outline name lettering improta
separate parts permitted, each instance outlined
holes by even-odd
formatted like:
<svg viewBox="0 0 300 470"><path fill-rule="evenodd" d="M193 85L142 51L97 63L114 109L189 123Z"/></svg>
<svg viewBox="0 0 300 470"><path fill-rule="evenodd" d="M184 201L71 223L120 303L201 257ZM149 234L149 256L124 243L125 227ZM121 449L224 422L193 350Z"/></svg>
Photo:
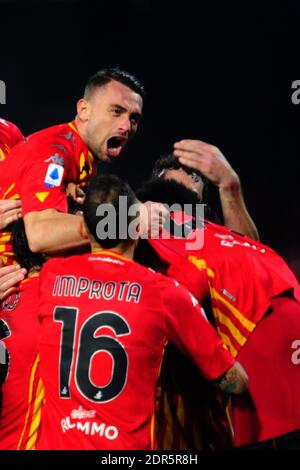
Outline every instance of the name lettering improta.
<svg viewBox="0 0 300 470"><path fill-rule="evenodd" d="M65 275L61 276L56 276L56 278L52 294L55 297L80 297L83 295L87 295L89 299L95 299L114 300L138 303L141 297L142 289L141 285L137 282L121 281L108 281L104 282L100 280L93 280L83 277L78 277L71 275Z"/></svg>

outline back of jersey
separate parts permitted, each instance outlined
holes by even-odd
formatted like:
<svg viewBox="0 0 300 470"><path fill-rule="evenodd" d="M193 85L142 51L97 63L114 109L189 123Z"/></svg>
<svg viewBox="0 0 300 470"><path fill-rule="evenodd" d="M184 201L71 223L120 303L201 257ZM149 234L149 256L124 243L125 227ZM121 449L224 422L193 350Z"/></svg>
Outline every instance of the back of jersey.
<svg viewBox="0 0 300 470"><path fill-rule="evenodd" d="M161 311L160 292L156 292L156 275L128 259L114 253L101 251L97 254L52 260L46 263L40 278L40 292L41 298L39 311L42 322L42 331L40 348L41 374L45 390L45 402L42 413L41 429L37 449L149 449L155 447L153 435L155 389L166 339L163 315Z"/></svg>

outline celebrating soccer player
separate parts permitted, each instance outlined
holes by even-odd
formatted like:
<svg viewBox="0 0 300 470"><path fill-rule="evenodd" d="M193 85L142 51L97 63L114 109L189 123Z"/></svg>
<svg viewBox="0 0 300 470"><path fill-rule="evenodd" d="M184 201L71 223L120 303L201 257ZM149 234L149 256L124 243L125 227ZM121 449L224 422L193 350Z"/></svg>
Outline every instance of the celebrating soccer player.
<svg viewBox="0 0 300 470"><path fill-rule="evenodd" d="M130 233L139 234L140 218L133 215L132 206L141 206L129 186L114 176L98 177L90 183L83 209L86 228L92 246L92 254L50 260L45 265L40 276L40 300L39 313L42 323L40 350L41 375L45 391L45 400L42 410L42 423L36 449L152 449L156 447L154 413L155 389L165 345L170 340L193 359L205 378L224 391L231 393L240 393L245 390L247 381L245 373L233 359L214 330L209 324L197 302L187 291L173 281L135 263L132 256L138 239L130 237ZM104 204L116 215L104 236L101 228L107 224L106 214L97 215L97 209ZM127 214L121 213L120 197L125 198L129 209ZM126 234L118 231L126 226Z"/></svg>

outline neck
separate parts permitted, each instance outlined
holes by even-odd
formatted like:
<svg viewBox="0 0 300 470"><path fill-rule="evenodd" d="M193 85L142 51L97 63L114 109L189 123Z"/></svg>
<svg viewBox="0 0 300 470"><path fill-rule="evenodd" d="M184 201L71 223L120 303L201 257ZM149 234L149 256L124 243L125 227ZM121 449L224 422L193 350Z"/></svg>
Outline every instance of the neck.
<svg viewBox="0 0 300 470"><path fill-rule="evenodd" d="M124 244L120 244L113 248L108 249L103 247L96 243L92 242L91 245L91 251L92 253L96 253L100 251L110 251L114 253L116 253L131 260L134 258L135 244L133 243L122 245Z"/></svg>
<svg viewBox="0 0 300 470"><path fill-rule="evenodd" d="M86 138L84 125L80 121L78 117L79 116L76 116L74 121L75 121L77 129L79 135L83 141L84 142L86 142Z"/></svg>

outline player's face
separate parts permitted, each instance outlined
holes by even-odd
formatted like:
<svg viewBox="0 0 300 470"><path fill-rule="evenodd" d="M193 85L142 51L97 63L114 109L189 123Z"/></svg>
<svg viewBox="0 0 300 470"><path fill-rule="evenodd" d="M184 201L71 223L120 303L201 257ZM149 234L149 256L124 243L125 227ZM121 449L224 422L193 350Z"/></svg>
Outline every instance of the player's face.
<svg viewBox="0 0 300 470"><path fill-rule="evenodd" d="M140 95L132 90L128 87L116 81L111 81L106 85L95 90L95 91L88 100L89 108L88 119L86 125L86 142L89 148L96 158L103 161L108 161L119 156L128 141L135 135L142 112L143 101Z"/></svg>
<svg viewBox="0 0 300 470"><path fill-rule="evenodd" d="M204 186L203 181L199 178L198 177L196 181L191 174L186 173L183 169L169 169L164 172L164 179L169 180L174 180L182 184L187 188L197 193L201 201L202 201L203 192Z"/></svg>

